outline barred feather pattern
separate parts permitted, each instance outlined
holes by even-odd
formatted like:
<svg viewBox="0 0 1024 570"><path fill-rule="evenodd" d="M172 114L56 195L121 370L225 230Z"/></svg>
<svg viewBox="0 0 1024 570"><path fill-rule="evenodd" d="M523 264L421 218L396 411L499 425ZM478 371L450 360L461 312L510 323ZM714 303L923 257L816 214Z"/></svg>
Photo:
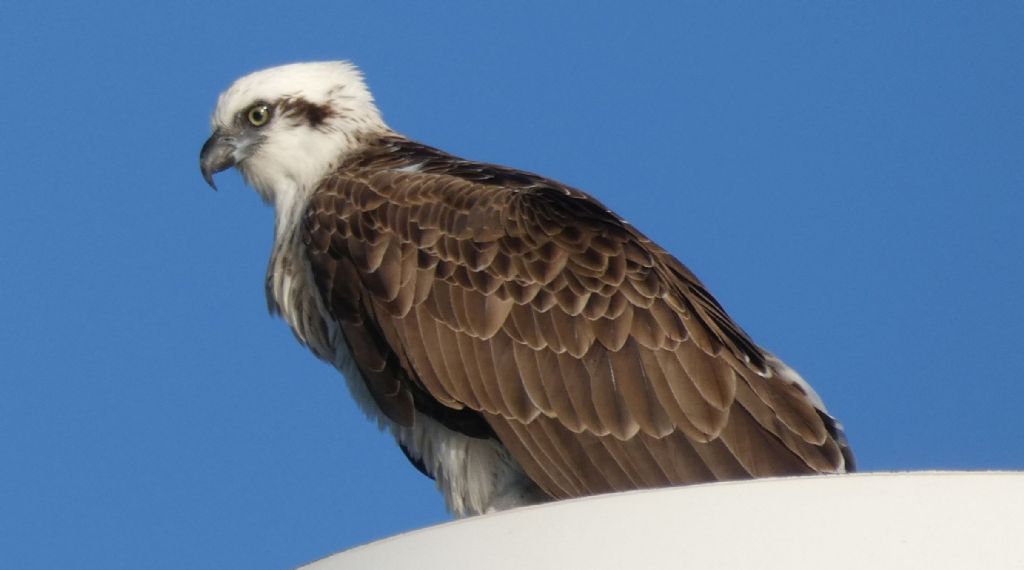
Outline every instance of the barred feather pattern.
<svg viewBox="0 0 1024 570"><path fill-rule="evenodd" d="M685 266L589 195L543 177L494 165L466 161L391 133L367 141L363 149L348 156L312 193L290 249L306 254L288 269L308 290L304 339L325 360L348 362L350 383L417 460L431 455L430 469L457 514L613 491L755 477L852 471L854 459L839 426L800 376L756 345ZM468 500L453 466L436 457L445 438L464 443L478 440L492 447L476 467L491 474L490 488ZM273 280L283 281L274 257L267 283L272 304L281 300ZM428 444L415 441L430 430L444 434Z"/></svg>

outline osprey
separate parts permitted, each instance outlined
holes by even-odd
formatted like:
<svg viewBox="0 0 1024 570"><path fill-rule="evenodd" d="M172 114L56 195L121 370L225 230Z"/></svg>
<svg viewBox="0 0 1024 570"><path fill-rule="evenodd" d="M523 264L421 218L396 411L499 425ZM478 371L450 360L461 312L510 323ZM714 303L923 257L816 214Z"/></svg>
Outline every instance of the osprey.
<svg viewBox="0 0 1024 570"><path fill-rule="evenodd" d="M317 62L274 67L242 77L220 96L200 158L202 176L214 189L213 174L234 166L276 212L275 238L265 281L270 311L283 316L301 342L342 373L359 407L393 435L413 465L437 482L450 511L459 517L545 501L623 490L746 478L852 471L853 458L841 428L809 385L792 369L753 342L686 266L587 193L533 173L463 159L403 137L385 124L359 71L348 62Z"/></svg>

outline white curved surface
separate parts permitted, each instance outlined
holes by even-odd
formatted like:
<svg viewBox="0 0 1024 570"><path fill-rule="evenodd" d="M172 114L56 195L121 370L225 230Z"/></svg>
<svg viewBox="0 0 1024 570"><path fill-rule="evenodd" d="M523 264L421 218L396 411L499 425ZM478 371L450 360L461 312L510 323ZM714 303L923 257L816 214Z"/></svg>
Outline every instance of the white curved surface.
<svg viewBox="0 0 1024 570"><path fill-rule="evenodd" d="M775 479L670 488L584 498L461 520L393 537L349 550L306 566L302 570L387 569L578 569L690 568L737 569L951 568L972 569L1024 569L1024 472L914 472Z"/></svg>

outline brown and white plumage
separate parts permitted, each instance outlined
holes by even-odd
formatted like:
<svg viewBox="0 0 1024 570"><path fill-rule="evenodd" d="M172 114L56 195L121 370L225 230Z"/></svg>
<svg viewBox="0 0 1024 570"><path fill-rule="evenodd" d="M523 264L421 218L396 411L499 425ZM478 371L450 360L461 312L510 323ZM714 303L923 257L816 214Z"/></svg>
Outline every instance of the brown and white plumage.
<svg viewBox="0 0 1024 570"><path fill-rule="evenodd" d="M522 171L464 160L402 137L386 127L357 71L347 63L330 62L273 68L242 78L221 97L201 160L205 176L234 165L277 210L277 231L267 282L270 305L285 317L301 341L344 373L361 407L393 433L411 460L437 481L454 513L470 514L544 501L621 490L741 478L850 471L854 463L841 430L811 388L792 370L755 344L686 267L592 197L560 183ZM248 120L251 108L263 105L271 118L258 127Z"/></svg>

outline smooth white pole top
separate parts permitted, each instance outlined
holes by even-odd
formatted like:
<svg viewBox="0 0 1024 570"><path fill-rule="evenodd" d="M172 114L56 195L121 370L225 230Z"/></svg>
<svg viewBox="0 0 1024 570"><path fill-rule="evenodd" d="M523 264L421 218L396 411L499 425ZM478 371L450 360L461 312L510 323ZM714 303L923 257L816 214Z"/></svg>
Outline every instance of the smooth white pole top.
<svg viewBox="0 0 1024 570"><path fill-rule="evenodd" d="M915 472L770 479L651 490L601 496L561 502L461 520L400 535L349 550L306 566L302 570L391 569L439 570L606 569L676 568L727 570L812 569L816 570L890 568L1024 569L1024 472Z"/></svg>

